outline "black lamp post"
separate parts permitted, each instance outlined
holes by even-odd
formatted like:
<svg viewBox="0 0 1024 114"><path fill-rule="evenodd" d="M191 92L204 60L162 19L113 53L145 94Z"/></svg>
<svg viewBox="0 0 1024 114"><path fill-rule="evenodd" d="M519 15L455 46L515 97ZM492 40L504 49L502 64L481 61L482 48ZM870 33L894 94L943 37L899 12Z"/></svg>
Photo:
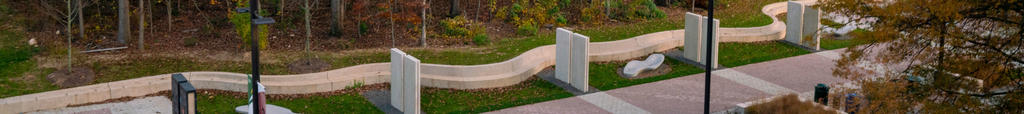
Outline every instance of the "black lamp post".
<svg viewBox="0 0 1024 114"><path fill-rule="evenodd" d="M705 65L705 80L704 105L703 109L705 114L709 114L710 94L710 87L712 67L715 63L711 59L714 52L711 51L716 47L713 44L714 36L714 18L713 14L714 10L714 0L709 0L708 7L708 23L707 25L708 35L706 35L708 38L707 43L707 47L705 61L707 61Z"/></svg>
<svg viewBox="0 0 1024 114"><path fill-rule="evenodd" d="M259 0L249 0L249 8L240 8L236 9L237 12L242 13L250 13L251 21L251 26L250 24L251 31L249 35L251 36L251 49L252 69L251 90L253 94L253 104L249 107L253 107L253 114L260 114L259 110L264 107L258 104L260 100L257 95L258 93L258 84L260 77L259 46L258 42L259 32L258 25L267 24L271 24L275 21L271 18L265 18L258 15L259 9L258 4Z"/></svg>

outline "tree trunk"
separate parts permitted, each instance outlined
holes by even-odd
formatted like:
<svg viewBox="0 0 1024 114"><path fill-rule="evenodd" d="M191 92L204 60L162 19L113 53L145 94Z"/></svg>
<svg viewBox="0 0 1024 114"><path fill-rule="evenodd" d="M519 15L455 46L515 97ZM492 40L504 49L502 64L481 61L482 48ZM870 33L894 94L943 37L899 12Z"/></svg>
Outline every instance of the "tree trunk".
<svg viewBox="0 0 1024 114"><path fill-rule="evenodd" d="M146 0L139 0L138 5L137 15L139 18L139 31L138 29L139 35L138 41L139 45L139 50L144 50L144 43L145 25L145 4L144 4Z"/></svg>
<svg viewBox="0 0 1024 114"><path fill-rule="evenodd" d="M68 33L71 31L72 23L72 9L71 5L70 0L66 0L67 4L68 14L66 20L66 31L68 35L66 35L67 37L67 41L68 41L66 45L68 46L67 51L67 63L68 65L67 70L69 73L67 74L72 74L69 72L73 72L73 70L71 70L72 66L72 55L71 57L72 51L72 38L70 34Z"/></svg>
<svg viewBox="0 0 1024 114"><path fill-rule="evenodd" d="M459 15L460 15L461 12L459 11L458 0L452 0L451 4L451 8L449 13L450 17L455 17Z"/></svg>
<svg viewBox="0 0 1024 114"><path fill-rule="evenodd" d="M82 10L84 6L82 3L82 0L76 0L77 8L77 20L79 24L79 32L80 38L84 38L85 37L84 26L84 20L82 14L83 16Z"/></svg>
<svg viewBox="0 0 1024 114"><path fill-rule="evenodd" d="M303 9L304 16L304 20L306 32L306 43L305 50L307 54L306 53L307 57L309 55L310 41L311 36L312 38L311 31L311 26L310 22L311 18L310 12L311 8L309 4L309 0L303 0L305 1Z"/></svg>
<svg viewBox="0 0 1024 114"><path fill-rule="evenodd" d="M169 32L172 31L173 22L172 13L171 0L164 0L166 8L167 8L166 15L167 13L167 29Z"/></svg>
<svg viewBox="0 0 1024 114"><path fill-rule="evenodd" d="M278 12L277 10L278 15L279 15L283 16L285 11L284 10L285 5L286 1L287 0L280 0L278 3L279 7L278 8Z"/></svg>
<svg viewBox="0 0 1024 114"><path fill-rule="evenodd" d="M428 22L426 18L427 14L427 8L424 6L422 9L422 19L421 40L421 44L424 48L425 47L427 46L426 39L426 26L427 22ZM428 5L426 0L423 0L423 5Z"/></svg>
<svg viewBox="0 0 1024 114"><path fill-rule="evenodd" d="M342 1L340 0L331 0L331 6L330 4L331 10L332 19L330 22L331 24L330 33L335 36L341 36L340 24L341 24L343 13L342 8L343 10Z"/></svg>
<svg viewBox="0 0 1024 114"><path fill-rule="evenodd" d="M118 29L117 38L118 42L123 44L126 43L125 39L130 38L130 21L128 11L129 7L129 1L127 0L118 0Z"/></svg>

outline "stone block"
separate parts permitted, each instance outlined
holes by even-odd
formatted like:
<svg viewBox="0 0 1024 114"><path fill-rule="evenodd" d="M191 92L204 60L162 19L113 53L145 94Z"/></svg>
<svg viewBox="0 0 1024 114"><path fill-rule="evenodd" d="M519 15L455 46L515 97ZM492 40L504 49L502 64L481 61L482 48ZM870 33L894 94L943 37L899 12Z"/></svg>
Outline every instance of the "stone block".
<svg viewBox="0 0 1024 114"><path fill-rule="evenodd" d="M701 64L709 64L708 61L711 61L712 69L717 69L718 65L719 52L720 46L719 47L720 41L720 37L721 31L719 31L720 27L720 21L717 19L713 19L713 27L712 25L713 32L711 40L711 49L712 55L710 59L702 59ZM701 24L702 28L704 28L701 32L701 37L706 39L708 34L708 30L706 30L708 25L706 24ZM705 45L701 47L701 51L702 50L706 51L708 47L706 42L703 42ZM702 57L706 57L707 52L700 54ZM703 17L705 21L709 18Z"/></svg>
<svg viewBox="0 0 1024 114"><path fill-rule="evenodd" d="M702 45L707 43L702 40L707 38L701 38L700 36L702 28L701 27L703 20L702 16L692 13L687 12L685 18L685 22L684 45L684 58L689 59L695 61L701 61L702 56L701 56L704 49L701 49Z"/></svg>
<svg viewBox="0 0 1024 114"><path fill-rule="evenodd" d="M665 56L661 54L652 54L643 61L631 60L633 61L628 62L624 68L623 69L623 74L627 77L633 77L644 71L657 69L663 62L665 58Z"/></svg>
<svg viewBox="0 0 1024 114"><path fill-rule="evenodd" d="M569 82L569 66L572 37L573 33L572 32L562 28L556 28L556 63L555 67L556 73L555 78L564 82Z"/></svg>
<svg viewBox="0 0 1024 114"><path fill-rule="evenodd" d="M406 114L418 114L420 111L420 83L421 79L420 74L421 66L420 68L421 61L409 55L406 55L403 65L404 74L403 81L404 79L403 87L404 91L403 106L404 110L402 111Z"/></svg>
<svg viewBox="0 0 1024 114"><path fill-rule="evenodd" d="M390 67L390 74L391 72L390 79L390 99L391 105L400 111L404 109L402 104L404 103L404 91L403 87L404 81L404 64L407 54L396 48L392 48L390 51L390 60L391 58Z"/></svg>
<svg viewBox="0 0 1024 114"><path fill-rule="evenodd" d="M801 3L791 1L787 3L787 14L785 42L786 41L793 43L798 43L800 42L803 29L802 28L803 19L804 5Z"/></svg>
<svg viewBox="0 0 1024 114"><path fill-rule="evenodd" d="M803 22L801 40L797 43L808 48L816 50L820 50L820 36L819 38L818 33L820 26L820 11L809 6L805 6L803 14Z"/></svg>
<svg viewBox="0 0 1024 114"><path fill-rule="evenodd" d="M575 88L581 91L586 92L589 87L588 80L588 71L589 63L588 59L589 45L589 37L582 35L578 34L574 34L572 38L572 42L570 56L570 72L569 83Z"/></svg>

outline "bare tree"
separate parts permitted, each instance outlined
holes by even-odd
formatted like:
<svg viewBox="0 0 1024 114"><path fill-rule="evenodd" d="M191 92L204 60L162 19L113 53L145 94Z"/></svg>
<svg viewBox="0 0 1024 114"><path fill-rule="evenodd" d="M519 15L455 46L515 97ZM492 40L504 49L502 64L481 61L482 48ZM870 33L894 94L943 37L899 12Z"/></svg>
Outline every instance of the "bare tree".
<svg viewBox="0 0 1024 114"><path fill-rule="evenodd" d="M311 29L311 23L310 25L311 17L311 11L310 11L313 7L312 6L318 6L317 5L318 1L314 1L314 4L311 6L309 0L303 0L305 1L304 6L302 9L304 14L304 20L306 32L306 40L305 51L307 54L305 55L309 56L309 52L311 43L311 40L310 42L312 36Z"/></svg>

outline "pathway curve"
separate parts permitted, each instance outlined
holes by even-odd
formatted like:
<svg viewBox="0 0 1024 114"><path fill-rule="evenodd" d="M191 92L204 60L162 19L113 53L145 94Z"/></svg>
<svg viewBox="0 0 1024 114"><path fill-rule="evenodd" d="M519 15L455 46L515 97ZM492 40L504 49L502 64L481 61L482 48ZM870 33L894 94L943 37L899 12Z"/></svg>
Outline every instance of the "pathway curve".
<svg viewBox="0 0 1024 114"><path fill-rule="evenodd" d="M517 84L529 78L544 69L555 64L555 45L547 45L531 49L511 59L502 62L479 65L457 65L423 64L421 84L427 87L464 89L470 89L504 87ZM100 102L111 99L131 97L138 97L170 90L170 74L158 75L64 89L0 99L0 113L15 113L60 108L70 105ZM285 75L266 75L261 77L261 82L269 89L268 94L304 94L326 92L344 89L355 84L367 84L388 83L389 77L388 63L370 63L316 73ZM672 30L643 35L616 41L590 43L591 50L587 53L592 62L628 60L634 58L683 46L683 30ZM785 2L780 2L767 5L762 8L762 12L771 17L774 22L769 25L759 27L739 28L721 28L720 40L724 42L744 42L777 40L782 38L785 32L784 24L773 16L785 12ZM182 72L193 84L197 89L211 89L240 92L245 92L247 81L245 74L236 73L196 71L198 72ZM803 2L813 3L813 0L804 0Z"/></svg>
<svg viewBox="0 0 1024 114"><path fill-rule="evenodd" d="M818 83L831 84L838 84L850 81L835 77L831 74L839 55L844 49L820 52L736 67L716 70L712 72L711 112L720 112L734 107L738 104L778 95L793 93L798 94L805 94L813 91L813 87ZM682 77L605 91L562 99L504 109L488 113L583 113L583 112L627 114L638 113L703 113L704 73ZM593 102L588 99L599 99L603 102ZM612 106L606 106L610 103L617 103ZM596 98L591 96L601 96Z"/></svg>

